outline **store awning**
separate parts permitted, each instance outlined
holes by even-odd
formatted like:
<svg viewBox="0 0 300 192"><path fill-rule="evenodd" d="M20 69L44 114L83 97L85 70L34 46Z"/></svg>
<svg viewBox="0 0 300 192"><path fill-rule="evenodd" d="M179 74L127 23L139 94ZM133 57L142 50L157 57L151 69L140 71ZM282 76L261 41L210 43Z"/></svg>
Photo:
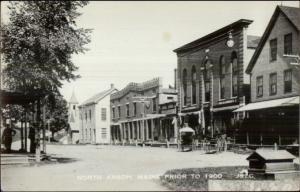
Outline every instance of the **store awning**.
<svg viewBox="0 0 300 192"><path fill-rule="evenodd" d="M253 103L248 104L234 111L234 112L238 112L247 111L263 109L268 108L281 107L288 106L299 105L299 96L295 96L297 97L291 97L287 98L277 99L265 101Z"/></svg>

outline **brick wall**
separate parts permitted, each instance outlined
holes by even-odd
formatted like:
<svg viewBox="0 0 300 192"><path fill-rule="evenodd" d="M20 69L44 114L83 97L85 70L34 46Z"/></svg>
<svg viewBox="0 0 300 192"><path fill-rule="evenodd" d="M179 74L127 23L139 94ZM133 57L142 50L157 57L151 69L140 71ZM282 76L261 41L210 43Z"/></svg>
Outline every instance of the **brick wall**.
<svg viewBox="0 0 300 192"><path fill-rule="evenodd" d="M225 84L225 100L232 99L231 94L231 55L234 50L237 53L239 70L239 87L238 91L241 97L239 101L242 101L244 80L244 56L243 37L244 35L242 27L233 31L233 39L235 43L234 47L230 48L226 47L226 42L228 35L224 34L223 38L219 38L207 45L200 47L194 49L184 53L178 53L178 82L179 101L178 103L182 111L183 110L189 108L199 109L201 105L202 93L202 74L201 69L207 55L213 66L213 103L215 107L219 104L220 96L220 81L219 72L220 68L219 65L220 57L223 55L225 58L226 67ZM197 79L196 90L196 101L196 105L192 106L190 101L187 106L183 106L182 79L183 70L186 69L187 71L187 83L188 87L187 92L187 97L190 98L191 96L191 84L192 78L191 72L194 65L196 68L196 75ZM205 50L209 48L209 52L206 55Z"/></svg>

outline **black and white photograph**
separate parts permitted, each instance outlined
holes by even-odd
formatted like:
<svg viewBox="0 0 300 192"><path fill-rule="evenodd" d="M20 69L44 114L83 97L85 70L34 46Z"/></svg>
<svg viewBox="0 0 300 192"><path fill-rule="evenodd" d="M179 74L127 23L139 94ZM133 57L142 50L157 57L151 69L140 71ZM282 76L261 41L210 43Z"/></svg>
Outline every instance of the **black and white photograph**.
<svg viewBox="0 0 300 192"><path fill-rule="evenodd" d="M76 1L72 0L48 1L0 1L1 28L0 33L0 70L1 192L18 191L300 191L299 141L300 137L299 111L300 107L300 1Z"/></svg>

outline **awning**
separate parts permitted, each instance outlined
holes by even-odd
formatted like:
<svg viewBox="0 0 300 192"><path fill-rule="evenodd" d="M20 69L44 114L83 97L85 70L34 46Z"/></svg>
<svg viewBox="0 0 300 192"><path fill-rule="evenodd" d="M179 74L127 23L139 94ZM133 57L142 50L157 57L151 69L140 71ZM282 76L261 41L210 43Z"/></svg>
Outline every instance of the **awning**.
<svg viewBox="0 0 300 192"><path fill-rule="evenodd" d="M232 112L236 112L247 111L256 110L268 108L281 107L288 106L299 105L299 96L295 96L297 97L292 97L280 99L277 99L265 101L253 103L251 103L240 108Z"/></svg>
<svg viewBox="0 0 300 192"><path fill-rule="evenodd" d="M215 112L224 111L229 110L233 110L238 108L240 106L238 105L232 105L234 106L230 106L218 108L213 108L212 111Z"/></svg>

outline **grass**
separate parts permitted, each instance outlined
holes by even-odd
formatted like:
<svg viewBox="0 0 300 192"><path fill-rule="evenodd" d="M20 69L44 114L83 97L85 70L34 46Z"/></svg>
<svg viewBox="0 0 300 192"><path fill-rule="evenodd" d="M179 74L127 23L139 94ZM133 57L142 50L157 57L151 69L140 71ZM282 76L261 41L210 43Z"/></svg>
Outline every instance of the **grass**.
<svg viewBox="0 0 300 192"><path fill-rule="evenodd" d="M240 172L241 171L248 168L247 166L230 166L226 167L213 167L199 168L177 169L167 171L164 175L160 177L162 184L168 188L172 190L179 191L208 191L208 179L225 179L227 180L232 179L236 179L236 177ZM222 175L222 178L209 178L209 176L217 176L217 174Z"/></svg>

